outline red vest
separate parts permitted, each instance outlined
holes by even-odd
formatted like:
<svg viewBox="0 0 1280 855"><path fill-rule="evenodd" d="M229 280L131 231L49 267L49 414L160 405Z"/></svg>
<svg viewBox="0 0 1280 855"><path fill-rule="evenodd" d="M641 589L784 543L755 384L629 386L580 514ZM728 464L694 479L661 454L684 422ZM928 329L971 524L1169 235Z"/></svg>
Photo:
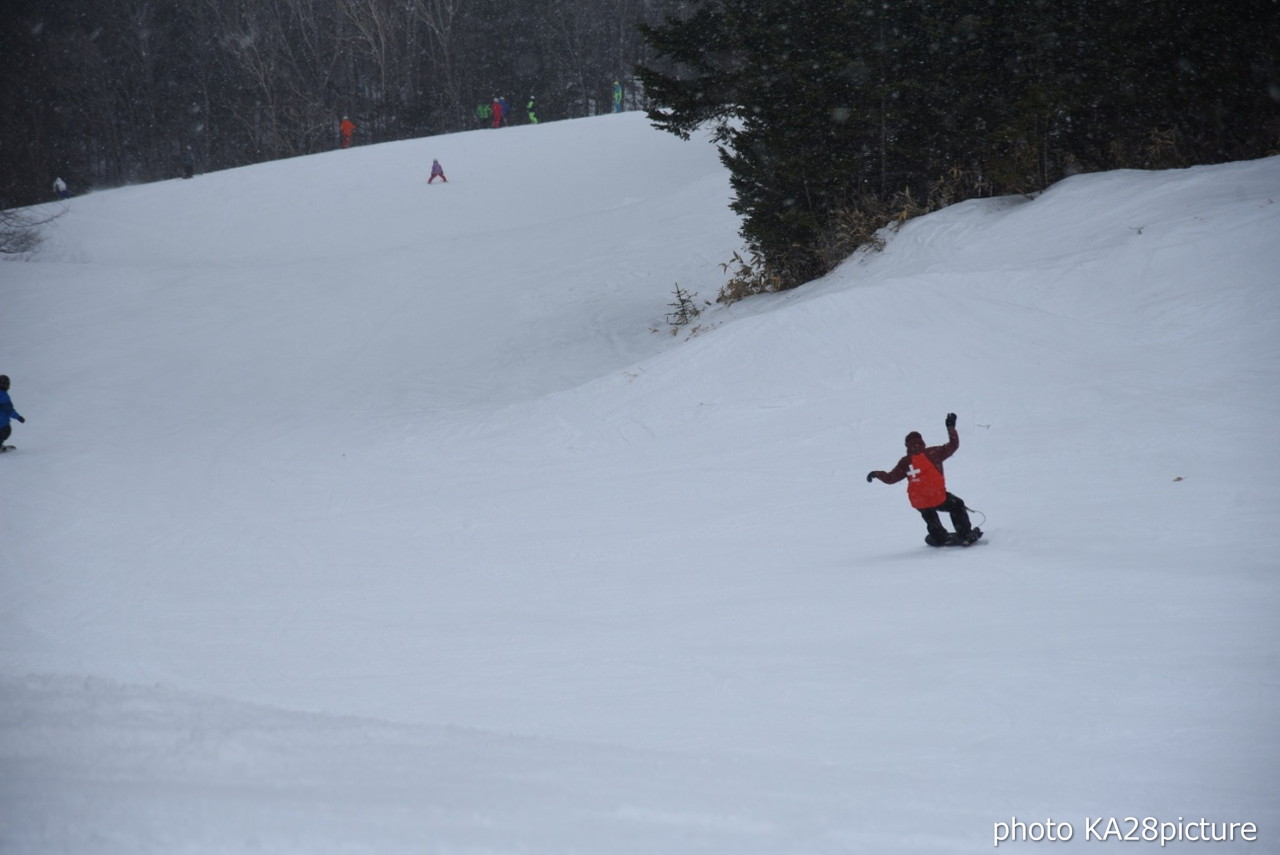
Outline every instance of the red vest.
<svg viewBox="0 0 1280 855"><path fill-rule="evenodd" d="M943 474L924 453L911 456L911 464L908 470L908 497L913 508L924 509L937 507L946 501L946 488Z"/></svg>

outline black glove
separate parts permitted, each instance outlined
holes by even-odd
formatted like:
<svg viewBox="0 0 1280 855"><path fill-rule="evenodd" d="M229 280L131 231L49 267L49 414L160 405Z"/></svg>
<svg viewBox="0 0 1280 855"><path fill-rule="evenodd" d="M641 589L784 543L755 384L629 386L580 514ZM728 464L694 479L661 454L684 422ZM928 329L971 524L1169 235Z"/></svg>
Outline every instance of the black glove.
<svg viewBox="0 0 1280 855"><path fill-rule="evenodd" d="M945 425L947 428L951 428L955 427L957 419L957 415L954 413L950 413L946 416Z"/></svg>
<svg viewBox="0 0 1280 855"><path fill-rule="evenodd" d="M19 415L20 416L15 416L20 423L24 423L25 425L25 418Z"/></svg>
<svg viewBox="0 0 1280 855"><path fill-rule="evenodd" d="M873 481L878 473L875 471L873 471L868 473L865 480L869 483Z"/></svg>

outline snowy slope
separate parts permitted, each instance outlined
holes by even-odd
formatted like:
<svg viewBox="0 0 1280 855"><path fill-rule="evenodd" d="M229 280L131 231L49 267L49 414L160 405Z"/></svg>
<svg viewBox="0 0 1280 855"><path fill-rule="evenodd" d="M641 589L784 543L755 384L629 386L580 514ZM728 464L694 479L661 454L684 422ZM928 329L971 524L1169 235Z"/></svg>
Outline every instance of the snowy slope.
<svg viewBox="0 0 1280 855"><path fill-rule="evenodd" d="M1260 840L1231 847L1271 852L1280 822L1280 629L1274 548L1280 373L1280 159L1157 173L1078 175L1036 198L971 201L907 224L880 254L856 257L819 284L704 312L696 332L664 325L675 284L712 299L737 241L725 173L706 140L682 143L629 114L367 147L75 198L34 262L0 264L0 371L13 376L18 451L0 458L0 852L127 853L919 853L988 851L997 822L1070 822L1069 851L1132 850L1132 842L1086 840L1086 821L1102 817L1257 823ZM931 551L901 489L862 480L897 461L907 430L941 443L946 411L960 413L961 449L946 467L951 489L985 514L988 541L968 550ZM450 183L425 185L431 157L444 163Z"/></svg>

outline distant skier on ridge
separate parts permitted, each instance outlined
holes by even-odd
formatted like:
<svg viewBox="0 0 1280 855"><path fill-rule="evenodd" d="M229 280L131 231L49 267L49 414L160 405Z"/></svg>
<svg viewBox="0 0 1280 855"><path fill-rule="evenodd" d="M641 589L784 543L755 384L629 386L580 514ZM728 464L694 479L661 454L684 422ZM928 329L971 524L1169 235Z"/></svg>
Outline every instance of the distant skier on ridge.
<svg viewBox="0 0 1280 855"><path fill-rule="evenodd" d="M959 441L956 425L956 413L948 413L945 422L949 438L947 445L927 447L921 434L915 431L908 434L905 439L907 454L888 472L878 470L870 472L866 477L868 483L877 479L887 484L893 484L908 478L908 497L911 505L919 511L927 526L928 534L925 540L930 546L970 545L982 536L981 529L972 527L964 501L947 491L942 463L958 449ZM940 523L939 511L949 512L955 532L951 533Z"/></svg>
<svg viewBox="0 0 1280 855"><path fill-rule="evenodd" d="M340 136L341 140L340 145L341 149L346 149L350 147L353 135L357 129L356 124L349 119L349 117L344 115L339 125Z"/></svg>

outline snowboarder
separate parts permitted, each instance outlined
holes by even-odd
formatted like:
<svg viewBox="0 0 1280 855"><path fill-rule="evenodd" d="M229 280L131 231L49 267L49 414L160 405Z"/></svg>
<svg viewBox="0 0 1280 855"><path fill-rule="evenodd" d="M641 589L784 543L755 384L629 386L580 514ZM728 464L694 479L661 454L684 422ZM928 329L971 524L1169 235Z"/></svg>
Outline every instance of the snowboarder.
<svg viewBox="0 0 1280 855"><path fill-rule="evenodd" d="M908 478L908 498L914 508L918 510L926 524L928 532L925 542L932 546L942 546L957 543L968 546L982 536L981 530L972 526L963 500L947 491L942 463L958 449L959 441L956 425L956 413L949 413L945 420L949 438L947 445L927 447L921 434L915 431L908 434L905 439L907 454L888 472L878 470L870 472L866 477L868 483L877 479L887 484L893 484ZM940 510L949 513L955 531L954 536L939 521Z"/></svg>
<svg viewBox="0 0 1280 855"><path fill-rule="evenodd" d="M536 111L535 97L530 95L526 107L528 119L530 124L537 124L538 120L536 116Z"/></svg>
<svg viewBox="0 0 1280 855"><path fill-rule="evenodd" d="M618 113L622 112L623 106L623 89L622 84L616 80L613 83L612 101L613 103L613 112Z"/></svg>
<svg viewBox="0 0 1280 855"><path fill-rule="evenodd" d="M444 183L447 183L447 178L444 173L442 166L437 159L433 159L430 176L428 180L429 184L433 182L437 177L441 178Z"/></svg>
<svg viewBox="0 0 1280 855"><path fill-rule="evenodd" d="M341 148L345 149L350 147L353 134L357 130L357 126L347 116L343 116L339 126L341 141Z"/></svg>
<svg viewBox="0 0 1280 855"><path fill-rule="evenodd" d="M492 116L492 110L490 106L483 103L478 103L475 109L475 115L482 126L488 124Z"/></svg>
<svg viewBox="0 0 1280 855"><path fill-rule="evenodd" d="M56 177L53 186L54 191L57 197L64 200L70 198L70 195L68 187L64 180L60 177Z"/></svg>
<svg viewBox="0 0 1280 855"><path fill-rule="evenodd" d="M503 103L496 95L491 103L492 119L492 128L498 128L502 125L503 119Z"/></svg>
<svg viewBox="0 0 1280 855"><path fill-rule="evenodd" d="M498 101L500 105L504 124L510 126L512 123L513 111L504 97L499 97Z"/></svg>
<svg viewBox="0 0 1280 855"><path fill-rule="evenodd" d="M9 393L10 379L7 375L0 375L0 451L7 451L12 450L13 446L3 445L11 434L11 419L15 419L21 423L25 423L25 418L14 409Z"/></svg>

